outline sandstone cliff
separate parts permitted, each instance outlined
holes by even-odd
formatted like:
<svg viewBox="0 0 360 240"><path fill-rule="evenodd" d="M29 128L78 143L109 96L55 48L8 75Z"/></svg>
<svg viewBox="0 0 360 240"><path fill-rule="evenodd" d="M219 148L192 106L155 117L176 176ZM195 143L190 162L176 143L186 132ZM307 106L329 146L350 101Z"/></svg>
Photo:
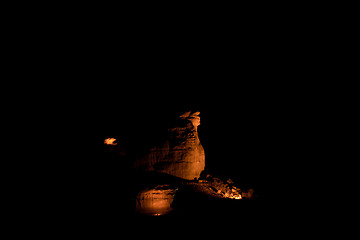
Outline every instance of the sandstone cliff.
<svg viewBox="0 0 360 240"><path fill-rule="evenodd" d="M205 155L204 150L199 140L197 128L200 123L200 118L199 116L200 112L186 112L180 116L176 124L168 129L168 136L164 143L151 148L146 155L137 159L134 164L134 168L144 171L154 171L169 174L183 179L192 180L200 177L200 173L204 170L205 164Z"/></svg>

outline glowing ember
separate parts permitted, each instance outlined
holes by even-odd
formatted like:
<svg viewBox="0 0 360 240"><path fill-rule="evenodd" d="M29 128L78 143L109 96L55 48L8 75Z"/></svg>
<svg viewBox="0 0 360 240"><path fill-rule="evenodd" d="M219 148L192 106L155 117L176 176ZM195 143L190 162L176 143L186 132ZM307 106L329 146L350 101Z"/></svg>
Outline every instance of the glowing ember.
<svg viewBox="0 0 360 240"><path fill-rule="evenodd" d="M117 140L114 138L107 138L109 139L105 139L104 144L111 145L116 145L118 144L113 142Z"/></svg>
<svg viewBox="0 0 360 240"><path fill-rule="evenodd" d="M237 196L230 196L231 199L242 199L241 195L240 194Z"/></svg>
<svg viewBox="0 0 360 240"><path fill-rule="evenodd" d="M237 199L242 199L242 198L241 194L237 193L238 192L233 191L233 193L229 193L227 192L221 196L224 198Z"/></svg>

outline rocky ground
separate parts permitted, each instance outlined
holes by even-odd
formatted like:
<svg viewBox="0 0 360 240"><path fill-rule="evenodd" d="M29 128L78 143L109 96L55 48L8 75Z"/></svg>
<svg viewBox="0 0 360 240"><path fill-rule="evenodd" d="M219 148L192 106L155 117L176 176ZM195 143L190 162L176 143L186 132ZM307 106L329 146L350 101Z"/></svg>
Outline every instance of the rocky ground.
<svg viewBox="0 0 360 240"><path fill-rule="evenodd" d="M189 215L202 216L210 214L227 214L244 205L243 203L257 198L256 193L253 189L239 189L230 178L226 181L222 180L207 173L205 173L197 180L192 181L174 178L169 176L156 174L149 176L142 180L147 183L147 186L142 186L134 200L136 202L135 215L140 216L178 216Z"/></svg>
<svg viewBox="0 0 360 240"><path fill-rule="evenodd" d="M190 216L201 217L211 215L227 215L238 211L242 214L252 208L253 202L258 202L258 193L256 188L240 186L229 178L219 177L205 170L198 180L186 180L169 175L155 172L133 172L128 170L118 171L124 166L118 161L110 161L107 159L104 163L100 165L96 174L97 179L96 196L99 200L99 208L101 212L107 216L156 216L157 211L150 210L143 214L137 210L137 206L151 206L160 207L162 212L166 206L171 207L171 211L159 216ZM165 189L175 196L161 200L163 194L159 190ZM151 194L155 194L160 192L160 195L153 195L161 201L148 203L146 199L152 198ZM118 155L113 157L117 159Z"/></svg>

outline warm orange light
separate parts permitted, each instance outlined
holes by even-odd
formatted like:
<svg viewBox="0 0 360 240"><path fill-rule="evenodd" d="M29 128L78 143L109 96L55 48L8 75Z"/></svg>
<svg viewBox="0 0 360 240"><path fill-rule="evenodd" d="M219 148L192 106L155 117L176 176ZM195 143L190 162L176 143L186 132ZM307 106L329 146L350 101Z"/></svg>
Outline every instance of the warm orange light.
<svg viewBox="0 0 360 240"><path fill-rule="evenodd" d="M241 194L236 194L232 193L232 194L225 193L225 197L224 195L225 198L236 199L242 199L242 198Z"/></svg>
<svg viewBox="0 0 360 240"><path fill-rule="evenodd" d="M230 197L230 198L235 199L242 199L242 197L239 193L239 195Z"/></svg>
<svg viewBox="0 0 360 240"><path fill-rule="evenodd" d="M175 194L178 189L169 188L168 185L160 185L156 188L150 189L146 189L140 192L137 197L136 204L136 211L142 214L153 216L158 216L165 215L171 212L173 209L171 205L174 199ZM167 187L169 189L163 189Z"/></svg>
<svg viewBox="0 0 360 240"><path fill-rule="evenodd" d="M104 144L111 145L116 145L118 144L113 142L117 140L114 138L107 138L109 139L105 139Z"/></svg>

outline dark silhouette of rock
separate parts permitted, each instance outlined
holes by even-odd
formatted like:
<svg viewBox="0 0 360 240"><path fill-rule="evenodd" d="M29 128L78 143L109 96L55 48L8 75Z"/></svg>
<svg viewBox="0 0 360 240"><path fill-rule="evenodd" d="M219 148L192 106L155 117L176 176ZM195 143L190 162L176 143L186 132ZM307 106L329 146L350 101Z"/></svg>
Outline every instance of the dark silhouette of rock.
<svg viewBox="0 0 360 240"><path fill-rule="evenodd" d="M143 171L154 171L169 174L183 179L192 180L200 177L201 172L205 169L205 155L204 150L199 140L197 128L200 123L200 118L199 116L200 112L186 112L180 116L174 127L168 128L168 138L161 144L150 148L150 149L145 156L136 159L134 165L135 168Z"/></svg>

